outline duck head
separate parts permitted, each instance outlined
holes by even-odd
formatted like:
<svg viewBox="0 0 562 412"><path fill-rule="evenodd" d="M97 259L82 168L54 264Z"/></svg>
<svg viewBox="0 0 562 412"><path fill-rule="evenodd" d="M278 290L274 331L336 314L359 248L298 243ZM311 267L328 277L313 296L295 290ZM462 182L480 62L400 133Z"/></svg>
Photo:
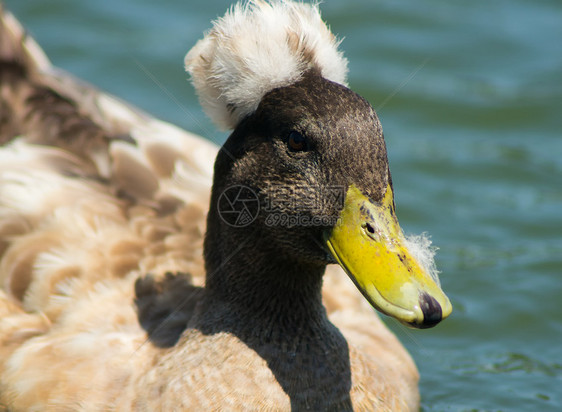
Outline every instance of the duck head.
<svg viewBox="0 0 562 412"><path fill-rule="evenodd" d="M240 244L247 238L259 239L259 252L303 268L320 267L333 263L340 264L367 300L378 310L410 326L421 328L432 327L451 314L452 306L441 289L433 267L433 252L419 253L402 233L395 214L393 188L381 124L371 104L345 86L346 61L337 50L337 43L321 21L316 7L286 2L252 2L244 7L240 7L215 24L214 30L187 55L186 62L203 104L217 123L234 129L217 157L208 230L222 233L233 244ZM294 69L271 69L273 74L254 73L250 62L275 58L284 55L278 48L289 47L288 55L295 59ZM306 44L307 36L299 35L298 16L312 19L321 38L326 37L325 46ZM271 34L261 24L271 12L290 23ZM248 32L237 42L233 33L253 27L260 34L252 41L247 40ZM241 50L242 45L259 44L258 50ZM229 41L234 41L225 52L220 50ZM232 50L239 50L238 55L226 56ZM270 40L280 32L281 40ZM331 52L331 60L321 63ZM233 59L229 68L224 61ZM262 57L264 48L271 52ZM310 23L302 30L310 30Z"/></svg>

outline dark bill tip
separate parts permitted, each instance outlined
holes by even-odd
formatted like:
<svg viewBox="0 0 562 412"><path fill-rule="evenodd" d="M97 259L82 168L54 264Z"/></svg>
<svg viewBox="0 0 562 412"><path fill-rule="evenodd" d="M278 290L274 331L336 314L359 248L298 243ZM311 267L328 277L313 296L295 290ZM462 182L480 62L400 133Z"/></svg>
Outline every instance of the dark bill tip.
<svg viewBox="0 0 562 412"><path fill-rule="evenodd" d="M422 329L434 327L436 325L442 320L442 309L440 305L435 298L424 292L420 295L419 300L420 307L424 316L423 321L420 323L413 324L414 327Z"/></svg>

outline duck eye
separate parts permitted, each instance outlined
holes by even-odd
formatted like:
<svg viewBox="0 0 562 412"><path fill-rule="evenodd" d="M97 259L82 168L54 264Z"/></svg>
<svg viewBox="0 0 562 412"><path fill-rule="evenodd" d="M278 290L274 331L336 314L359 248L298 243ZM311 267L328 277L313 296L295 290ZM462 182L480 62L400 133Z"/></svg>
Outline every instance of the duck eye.
<svg viewBox="0 0 562 412"><path fill-rule="evenodd" d="M308 148L308 143L306 137L305 137L300 133L296 131L292 131L289 133L288 140L288 146L291 151L306 151Z"/></svg>

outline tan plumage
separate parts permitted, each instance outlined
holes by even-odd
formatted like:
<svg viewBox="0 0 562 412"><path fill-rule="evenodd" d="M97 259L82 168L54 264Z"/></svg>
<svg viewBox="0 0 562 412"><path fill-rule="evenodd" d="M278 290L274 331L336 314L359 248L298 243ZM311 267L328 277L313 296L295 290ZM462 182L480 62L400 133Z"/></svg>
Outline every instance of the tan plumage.
<svg viewBox="0 0 562 412"><path fill-rule="evenodd" d="M153 118L54 69L14 19L4 12L0 27L0 138L0 287L0 406L12 411L115 410L265 410L290 409L291 401L264 358L233 333L223 332L210 335L189 327L173 347L160 347L154 344L140 325L135 305L135 280L150 273L155 279L155 290L162 292L174 278L178 293L170 295L170 305L189 318L200 296L189 285L204 286L205 272L202 250L212 179L212 167L218 148L201 138ZM418 408L417 371L409 355L383 324L339 266L330 265L325 273L322 294L329 318L343 334L348 342L351 379L350 398L356 410L409 410ZM176 278L165 273L189 273L187 278ZM318 367L311 352L311 369Z"/></svg>

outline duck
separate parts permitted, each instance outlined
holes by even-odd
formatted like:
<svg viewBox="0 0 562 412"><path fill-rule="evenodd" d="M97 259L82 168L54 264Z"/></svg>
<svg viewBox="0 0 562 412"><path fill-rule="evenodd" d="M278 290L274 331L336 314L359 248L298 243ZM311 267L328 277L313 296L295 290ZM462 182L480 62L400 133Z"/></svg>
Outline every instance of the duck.
<svg viewBox="0 0 562 412"><path fill-rule="evenodd" d="M396 217L393 187L381 122L370 104L347 86L347 60L339 49L340 43L322 19L318 5L284 0L249 0L233 5L186 55L185 66L204 110L217 126L231 132L221 148L201 137L157 119L53 66L43 51L12 14L0 8L0 410L14 411L345 410L407 411L419 409L418 371L410 355L377 315L375 309L412 328L431 328L450 315L452 306L440 285L433 259L435 250L426 236L404 236Z"/></svg>

